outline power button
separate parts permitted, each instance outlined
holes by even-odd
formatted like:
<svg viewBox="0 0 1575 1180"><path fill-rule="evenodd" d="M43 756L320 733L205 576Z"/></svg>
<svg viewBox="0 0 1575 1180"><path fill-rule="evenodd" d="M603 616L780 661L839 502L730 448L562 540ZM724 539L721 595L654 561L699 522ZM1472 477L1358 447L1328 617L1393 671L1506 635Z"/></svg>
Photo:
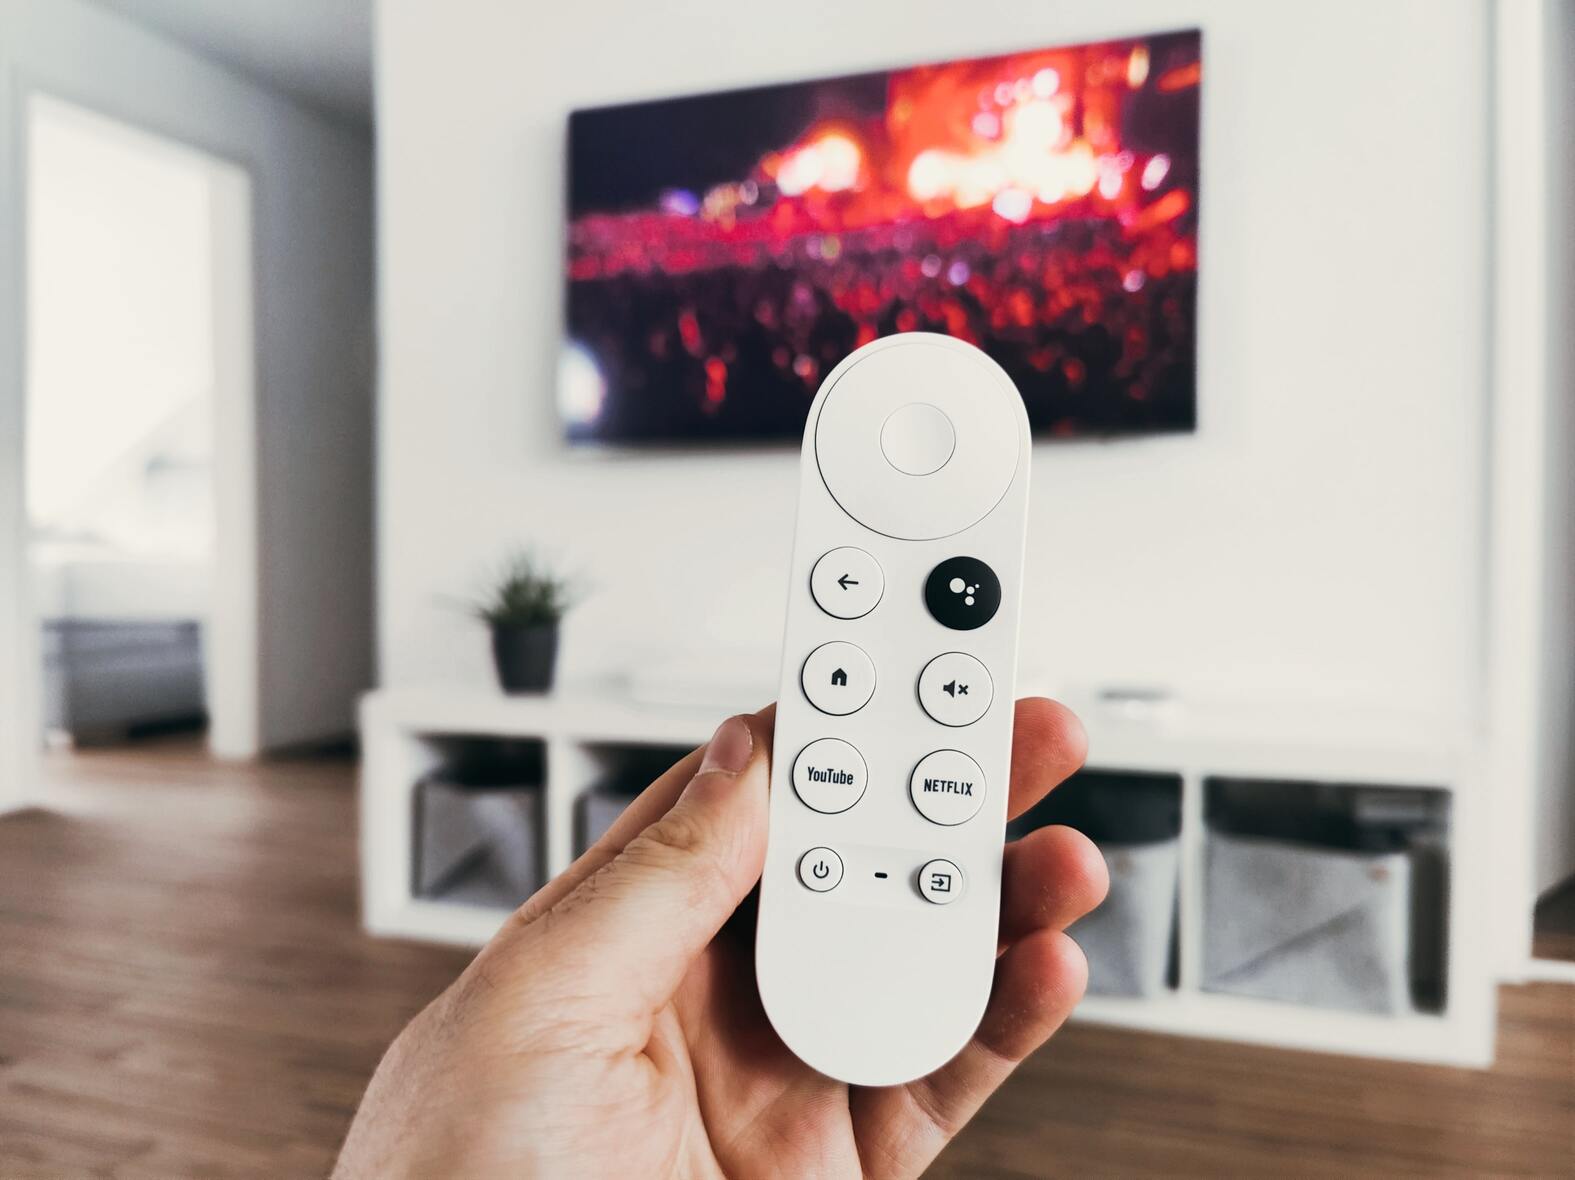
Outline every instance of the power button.
<svg viewBox="0 0 1575 1180"><path fill-rule="evenodd" d="M837 852L825 847L815 847L803 854L798 863L798 874L801 881L807 888L817 892L827 892L839 884L843 875L843 863Z"/></svg>

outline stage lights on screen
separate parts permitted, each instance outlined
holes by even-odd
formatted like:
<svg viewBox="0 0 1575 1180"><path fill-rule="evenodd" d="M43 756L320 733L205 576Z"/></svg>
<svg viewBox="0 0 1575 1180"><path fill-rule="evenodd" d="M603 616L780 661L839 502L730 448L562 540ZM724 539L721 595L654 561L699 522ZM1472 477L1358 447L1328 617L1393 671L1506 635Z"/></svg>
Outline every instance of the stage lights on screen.
<svg viewBox="0 0 1575 1180"><path fill-rule="evenodd" d="M560 415L565 422L580 426L588 426L595 423L601 414L607 391L606 382L591 352L578 345L569 342L560 350L557 390Z"/></svg>

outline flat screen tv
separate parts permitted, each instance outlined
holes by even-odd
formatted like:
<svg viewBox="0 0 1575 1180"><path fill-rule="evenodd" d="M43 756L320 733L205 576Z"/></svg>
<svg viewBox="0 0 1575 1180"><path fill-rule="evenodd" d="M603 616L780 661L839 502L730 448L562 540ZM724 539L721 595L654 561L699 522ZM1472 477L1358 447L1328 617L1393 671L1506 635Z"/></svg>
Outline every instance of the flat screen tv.
<svg viewBox="0 0 1575 1180"><path fill-rule="evenodd" d="M977 344L1003 366L1020 388L1037 436L1104 436L1194 428L1201 35L1185 31L817 80L576 111L569 116L565 339L557 391L565 435L570 441L632 445L796 439L823 375L855 348L886 333L937 331Z"/></svg>

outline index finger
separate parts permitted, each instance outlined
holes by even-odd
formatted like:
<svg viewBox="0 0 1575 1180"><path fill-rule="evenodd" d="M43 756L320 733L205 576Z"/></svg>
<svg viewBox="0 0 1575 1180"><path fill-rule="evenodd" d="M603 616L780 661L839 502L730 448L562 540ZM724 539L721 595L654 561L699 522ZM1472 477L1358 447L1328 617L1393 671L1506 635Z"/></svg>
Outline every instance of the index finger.
<svg viewBox="0 0 1575 1180"><path fill-rule="evenodd" d="M1016 818L1083 766L1087 751L1086 731L1075 714L1065 706L1043 697L1029 697L1016 702L1007 818Z"/></svg>

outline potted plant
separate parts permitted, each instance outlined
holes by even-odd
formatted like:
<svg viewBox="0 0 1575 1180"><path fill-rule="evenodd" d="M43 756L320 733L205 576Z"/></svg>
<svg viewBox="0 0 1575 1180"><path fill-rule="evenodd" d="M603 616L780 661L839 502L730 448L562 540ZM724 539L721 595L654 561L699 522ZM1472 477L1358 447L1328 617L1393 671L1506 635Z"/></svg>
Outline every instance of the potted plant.
<svg viewBox="0 0 1575 1180"><path fill-rule="evenodd" d="M552 571L538 556L529 552L520 552L506 562L490 592L474 606L474 614L490 626L494 657L500 684L506 693L544 692L552 686L557 653L560 618L574 603L575 594L568 579Z"/></svg>

